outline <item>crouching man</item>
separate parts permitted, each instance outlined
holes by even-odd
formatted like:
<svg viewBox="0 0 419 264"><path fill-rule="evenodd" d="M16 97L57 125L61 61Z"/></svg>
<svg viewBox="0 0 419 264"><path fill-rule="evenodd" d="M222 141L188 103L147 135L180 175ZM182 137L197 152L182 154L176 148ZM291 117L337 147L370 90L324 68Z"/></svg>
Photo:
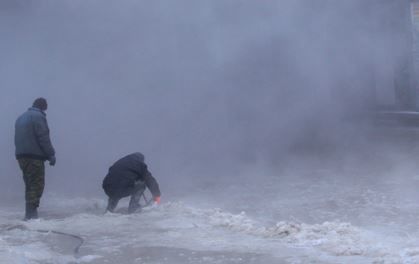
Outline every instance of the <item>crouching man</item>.
<svg viewBox="0 0 419 264"><path fill-rule="evenodd" d="M140 153L133 153L122 158L113 164L109 169L109 171L103 181L102 187L109 198L108 200L107 211L113 212L115 209L120 199L126 197L130 196L128 212L132 213L140 208L140 200L146 188L148 188L152 194L155 202L159 204L161 195L158 183L148 170L147 166L144 161L144 155Z"/></svg>

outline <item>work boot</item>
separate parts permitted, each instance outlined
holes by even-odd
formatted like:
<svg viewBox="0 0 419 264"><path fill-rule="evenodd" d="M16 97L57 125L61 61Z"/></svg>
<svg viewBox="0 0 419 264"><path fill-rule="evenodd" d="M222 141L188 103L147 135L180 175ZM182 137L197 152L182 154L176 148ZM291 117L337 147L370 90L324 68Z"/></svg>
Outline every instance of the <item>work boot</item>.
<svg viewBox="0 0 419 264"><path fill-rule="evenodd" d="M26 205L25 211L25 215L23 221L27 221L31 219L31 211L30 206Z"/></svg>
<svg viewBox="0 0 419 264"><path fill-rule="evenodd" d="M141 211L141 205L138 203L132 203L130 202L128 209L128 213L130 214L132 213Z"/></svg>
<svg viewBox="0 0 419 264"><path fill-rule="evenodd" d="M115 208L116 208L119 201L119 199L117 199L109 198L108 201L107 209L106 210L110 212L114 212Z"/></svg>
<svg viewBox="0 0 419 264"><path fill-rule="evenodd" d="M30 220L31 219L37 219L38 217L37 207L31 204L26 204L25 212L25 216L23 220L26 221Z"/></svg>
<svg viewBox="0 0 419 264"><path fill-rule="evenodd" d="M140 211L141 207L140 202L141 197L145 189L145 187L144 183L140 182L136 184L136 188L134 192L131 196L128 209L128 213L133 213L137 211Z"/></svg>
<svg viewBox="0 0 419 264"><path fill-rule="evenodd" d="M37 207L34 207L32 213L32 218L30 219L38 219L38 214Z"/></svg>
<svg viewBox="0 0 419 264"><path fill-rule="evenodd" d="M128 213L133 213L137 211L140 211L142 207L140 204L140 200L145 190L146 186L144 182L140 180L135 182L134 191L131 196L128 209Z"/></svg>

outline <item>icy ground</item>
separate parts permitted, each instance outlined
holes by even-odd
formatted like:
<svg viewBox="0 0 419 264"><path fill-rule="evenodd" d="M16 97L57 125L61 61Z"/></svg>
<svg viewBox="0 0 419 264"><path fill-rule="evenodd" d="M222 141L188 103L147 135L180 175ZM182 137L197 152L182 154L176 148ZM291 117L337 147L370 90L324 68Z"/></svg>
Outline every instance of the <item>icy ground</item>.
<svg viewBox="0 0 419 264"><path fill-rule="evenodd" d="M267 176L255 171L242 178L240 182L227 180L220 184L210 180L196 184L187 191L177 193L168 191L161 206L144 209L142 213L132 215L103 213L105 205L105 197L89 198L70 198L47 194L43 199L40 211L41 219L27 222L20 221L23 213L22 205L3 205L0 209L0 263L140 263L144 264L217 263L221 264L252 263L389 263L419 263L419 176L414 173L416 167L411 167L401 173L399 168L390 167L379 172L342 169L338 171L298 169ZM79 235L85 240L78 254L72 254L78 239L53 233L40 233L35 230L52 230ZM120 209L127 205L126 201L120 204Z"/></svg>

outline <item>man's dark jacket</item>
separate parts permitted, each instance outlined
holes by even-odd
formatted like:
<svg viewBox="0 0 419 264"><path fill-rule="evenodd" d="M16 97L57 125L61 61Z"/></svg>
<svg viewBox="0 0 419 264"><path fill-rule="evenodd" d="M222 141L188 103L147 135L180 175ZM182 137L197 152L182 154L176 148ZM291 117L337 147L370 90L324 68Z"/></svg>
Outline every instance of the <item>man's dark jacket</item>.
<svg viewBox="0 0 419 264"><path fill-rule="evenodd" d="M146 186L150 191L154 197L158 197L161 195L158 183L148 170L147 166L144 162L144 156L140 153L134 153L120 159L110 167L107 176L104 178L102 186L108 196L111 197L121 198L130 195L134 188L136 182L140 181L144 182Z"/></svg>
<svg viewBox="0 0 419 264"><path fill-rule="evenodd" d="M16 120L15 127L15 144L16 150L15 154L17 159L24 158L30 158L42 160L48 160L56 154L51 142L49 129L45 113L39 109L33 107L30 108Z"/></svg>

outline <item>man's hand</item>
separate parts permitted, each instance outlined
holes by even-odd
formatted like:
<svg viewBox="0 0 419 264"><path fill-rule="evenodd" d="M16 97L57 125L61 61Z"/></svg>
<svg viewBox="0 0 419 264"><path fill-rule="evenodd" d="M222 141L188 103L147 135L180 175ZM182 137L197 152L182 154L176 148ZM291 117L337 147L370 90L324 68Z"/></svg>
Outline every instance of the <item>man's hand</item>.
<svg viewBox="0 0 419 264"><path fill-rule="evenodd" d="M159 205L161 203L160 196L156 196L158 197L154 197L154 201L156 205Z"/></svg>
<svg viewBox="0 0 419 264"><path fill-rule="evenodd" d="M49 164L50 166L54 166L56 163L56 157L55 156L51 156L48 160L49 160Z"/></svg>

